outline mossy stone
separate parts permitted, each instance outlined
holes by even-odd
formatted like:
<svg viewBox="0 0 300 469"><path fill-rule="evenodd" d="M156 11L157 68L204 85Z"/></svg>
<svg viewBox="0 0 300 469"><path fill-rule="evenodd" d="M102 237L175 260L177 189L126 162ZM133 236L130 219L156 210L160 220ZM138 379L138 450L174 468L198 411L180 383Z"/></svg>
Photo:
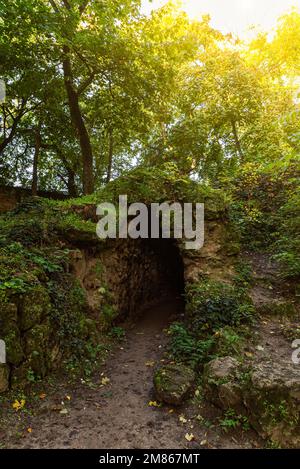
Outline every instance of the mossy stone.
<svg viewBox="0 0 300 469"><path fill-rule="evenodd" d="M36 326L30 330L26 333L24 338L25 344L25 350L26 356L31 365L31 367L35 374L41 377L45 376L47 372L50 361L50 349L49 345L50 327L48 323L44 323Z"/></svg>
<svg viewBox="0 0 300 469"><path fill-rule="evenodd" d="M156 395L158 400L173 405L180 405L188 394L195 380L195 374L193 370L181 364L170 364L157 369L154 376L154 386Z"/></svg>
<svg viewBox="0 0 300 469"><path fill-rule="evenodd" d="M31 291L24 295L21 309L20 320L20 327L22 331L25 331L40 323L44 317L48 315L51 307L50 300L47 290L41 285L36 285Z"/></svg>
<svg viewBox="0 0 300 469"><path fill-rule="evenodd" d="M6 356L8 364L16 365L20 364L24 358L24 354L21 337L19 328L16 324L12 322L9 326L10 326L9 332L3 337L6 345Z"/></svg>

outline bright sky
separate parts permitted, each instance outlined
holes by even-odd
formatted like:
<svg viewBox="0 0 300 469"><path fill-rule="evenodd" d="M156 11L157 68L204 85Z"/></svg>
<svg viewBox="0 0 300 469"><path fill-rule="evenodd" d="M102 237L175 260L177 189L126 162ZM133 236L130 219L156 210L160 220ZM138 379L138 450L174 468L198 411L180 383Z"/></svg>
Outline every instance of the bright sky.
<svg viewBox="0 0 300 469"><path fill-rule="evenodd" d="M186 0L182 0L183 8L192 18L199 18L203 14L209 13L212 19L212 26L226 33L230 32L246 38L249 34L249 28L254 25L258 26L262 29L270 32L276 24L276 19L292 7L297 7L300 11L300 0ZM143 11L148 14L153 8L157 8L167 2L167 0L153 0L150 4L149 0L142 0Z"/></svg>

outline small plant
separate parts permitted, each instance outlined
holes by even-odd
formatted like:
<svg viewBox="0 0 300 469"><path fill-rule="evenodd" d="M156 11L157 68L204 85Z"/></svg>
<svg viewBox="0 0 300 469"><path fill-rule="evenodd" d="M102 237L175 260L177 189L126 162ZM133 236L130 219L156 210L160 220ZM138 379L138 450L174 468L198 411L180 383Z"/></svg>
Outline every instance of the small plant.
<svg viewBox="0 0 300 469"><path fill-rule="evenodd" d="M106 304L103 305L101 311L101 316L102 322L104 329L110 329L117 315L117 311L115 307L115 306L106 303Z"/></svg>
<svg viewBox="0 0 300 469"><path fill-rule="evenodd" d="M37 381L37 377L34 372L30 367L27 371L27 373L26 378L28 382L35 383Z"/></svg>
<svg viewBox="0 0 300 469"><path fill-rule="evenodd" d="M226 432L233 429L240 427L245 431L248 431L250 428L249 422L247 417L242 415L237 415L233 409L228 409L225 413L224 418L220 420L220 425L223 429Z"/></svg>
<svg viewBox="0 0 300 469"><path fill-rule="evenodd" d="M229 326L225 326L225 327L216 332L215 335L216 339L215 344L216 344L215 351L216 355L219 356L237 355L241 352L242 342L243 344L243 339L233 328Z"/></svg>
<svg viewBox="0 0 300 469"><path fill-rule="evenodd" d="M248 288L252 281L252 269L251 265L247 262L239 262L236 267L235 270L236 270L236 274L234 278L234 282L236 286L242 289L248 289Z"/></svg>
<svg viewBox="0 0 300 469"><path fill-rule="evenodd" d="M183 323L175 323L170 326L169 333L171 336L171 340L170 349L172 357L177 361L187 364L193 367L196 367L200 364L205 362L209 359L211 350L214 344L214 338L209 338L205 340L200 340L194 337L186 328Z"/></svg>
<svg viewBox="0 0 300 469"><path fill-rule="evenodd" d="M122 327L114 326L113 328L112 326L110 333L108 334L112 337L117 339L118 340L123 340L125 337L125 331Z"/></svg>

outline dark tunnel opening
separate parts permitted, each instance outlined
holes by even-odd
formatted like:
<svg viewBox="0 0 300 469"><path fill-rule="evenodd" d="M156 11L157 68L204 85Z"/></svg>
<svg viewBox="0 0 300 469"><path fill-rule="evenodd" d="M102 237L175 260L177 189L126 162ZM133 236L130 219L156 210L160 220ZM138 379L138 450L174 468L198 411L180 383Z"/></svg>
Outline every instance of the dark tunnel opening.
<svg viewBox="0 0 300 469"><path fill-rule="evenodd" d="M178 320L184 314L185 306L184 295L185 291L184 270L184 265L178 244L176 239L142 239L140 247L145 258L151 259L152 268L156 273L147 278L146 273L146 282L142 284L138 297L140 298L131 309L129 316L140 318L144 324L152 325L151 327L158 323L166 327L173 321Z"/></svg>
<svg viewBox="0 0 300 469"><path fill-rule="evenodd" d="M183 262L177 242L175 239L161 239L152 239L148 240L150 247L158 258L161 277L161 287L166 289L166 294L174 295L183 299L185 286L184 277L184 267Z"/></svg>

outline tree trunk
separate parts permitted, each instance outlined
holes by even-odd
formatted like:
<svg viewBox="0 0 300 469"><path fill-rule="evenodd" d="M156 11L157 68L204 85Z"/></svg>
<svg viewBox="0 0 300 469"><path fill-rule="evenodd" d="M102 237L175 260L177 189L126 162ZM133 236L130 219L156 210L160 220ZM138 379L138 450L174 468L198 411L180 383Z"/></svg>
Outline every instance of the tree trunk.
<svg viewBox="0 0 300 469"><path fill-rule="evenodd" d="M17 128L23 116L23 111L21 110L17 116L13 119L13 123L8 136L3 138L2 142L0 142L0 155L5 149L11 142L15 136L17 132Z"/></svg>
<svg viewBox="0 0 300 469"><path fill-rule="evenodd" d="M83 168L83 191L84 195L93 193L94 187L93 164L93 154L90 140L80 108L78 95L73 83L72 68L69 56L69 48L65 45L63 49L64 55L63 66L65 87L67 92L68 100L72 122L79 139L80 144Z"/></svg>
<svg viewBox="0 0 300 469"><path fill-rule="evenodd" d="M34 157L33 161L32 180L32 185L31 189L32 193L33 196L37 196L38 186L38 170L39 158L41 147L42 141L41 143L40 125L35 131L35 138Z"/></svg>
<svg viewBox="0 0 300 469"><path fill-rule="evenodd" d="M75 173L72 168L67 168L68 178L68 182L67 187L68 185L68 195L73 198L77 197L78 195L78 193L76 184L75 179Z"/></svg>
<svg viewBox="0 0 300 469"><path fill-rule="evenodd" d="M231 124L232 124L232 128L235 144L237 153L240 159L243 160L244 158L244 157L241 145L238 134L236 123L234 119L232 119Z"/></svg>
<svg viewBox="0 0 300 469"><path fill-rule="evenodd" d="M114 146L113 137L113 130L111 129L109 129L109 146L108 157L108 161L107 174L106 183L110 183L109 182L111 178L112 167L113 157L113 150Z"/></svg>

